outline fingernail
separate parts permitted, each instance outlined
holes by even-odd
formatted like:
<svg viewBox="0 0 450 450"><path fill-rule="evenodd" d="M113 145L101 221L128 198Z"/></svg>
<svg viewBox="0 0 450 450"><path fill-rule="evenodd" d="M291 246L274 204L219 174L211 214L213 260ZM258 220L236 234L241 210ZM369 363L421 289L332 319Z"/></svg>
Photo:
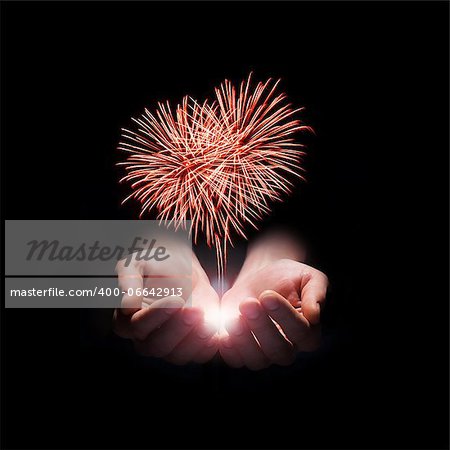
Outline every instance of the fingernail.
<svg viewBox="0 0 450 450"><path fill-rule="evenodd" d="M197 335L202 339L206 339L214 335L217 330L215 326L213 324L207 323L203 323L199 328L197 332Z"/></svg>
<svg viewBox="0 0 450 450"><path fill-rule="evenodd" d="M242 311L246 318L254 320L255 319L257 319L260 315L260 308L258 304L256 303L249 303L242 306Z"/></svg>
<svg viewBox="0 0 450 450"><path fill-rule="evenodd" d="M183 320L185 324L190 326L194 325L200 320L202 316L201 312L197 310L185 309L184 312L183 316Z"/></svg>
<svg viewBox="0 0 450 450"><path fill-rule="evenodd" d="M242 335L244 331L241 321L238 319L234 321L233 321L230 326L229 329L230 332L235 335Z"/></svg>
<svg viewBox="0 0 450 450"><path fill-rule="evenodd" d="M261 300L262 303L265 308L272 311L276 310L279 308L279 304L278 300L275 297L269 296L265 297L264 296Z"/></svg>

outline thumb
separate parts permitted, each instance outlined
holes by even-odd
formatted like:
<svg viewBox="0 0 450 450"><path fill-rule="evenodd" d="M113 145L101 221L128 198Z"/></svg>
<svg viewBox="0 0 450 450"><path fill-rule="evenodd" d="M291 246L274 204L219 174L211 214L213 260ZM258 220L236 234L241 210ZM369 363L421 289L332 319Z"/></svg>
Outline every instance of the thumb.
<svg viewBox="0 0 450 450"><path fill-rule="evenodd" d="M131 315L141 309L143 300L142 290L143 288L143 277L140 268L133 264L126 266L123 260L118 263L116 270L118 277L118 282L119 288L123 292L123 296L121 304L122 312L125 315Z"/></svg>
<svg viewBox="0 0 450 450"><path fill-rule="evenodd" d="M309 322L314 325L320 322L321 305L323 305L325 301L328 285L329 284L327 276L323 273L315 269L314 271L307 274L301 291L301 308L304 315Z"/></svg>

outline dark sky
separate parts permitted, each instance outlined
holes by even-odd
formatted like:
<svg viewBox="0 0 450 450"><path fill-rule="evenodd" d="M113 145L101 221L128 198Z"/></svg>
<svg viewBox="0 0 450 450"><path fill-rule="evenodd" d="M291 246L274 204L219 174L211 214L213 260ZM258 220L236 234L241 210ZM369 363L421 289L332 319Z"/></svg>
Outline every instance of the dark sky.
<svg viewBox="0 0 450 450"><path fill-rule="evenodd" d="M7 448L424 448L448 447L448 14L447 2L238 2L217 3L2 2L2 209L6 219L136 219L137 203L119 204L128 190L117 183L120 173L114 165L122 156L116 150L120 130L132 117L161 99L179 100L186 92L201 98L226 77L238 82L253 70L256 78L279 77L292 103L305 107L304 120L316 130L316 136L308 138L307 179L284 204L278 205L263 227L271 223L287 224L305 234L312 249L311 263L328 273L332 282L327 340L321 353L303 358L293 369L272 369L262 374L231 371L216 362L183 375L170 369L152 367L128 354L119 343L98 341L86 331L88 319L78 311L8 310L2 312L4 372L4 441ZM217 436L215 443L205 438L205 426Z"/></svg>

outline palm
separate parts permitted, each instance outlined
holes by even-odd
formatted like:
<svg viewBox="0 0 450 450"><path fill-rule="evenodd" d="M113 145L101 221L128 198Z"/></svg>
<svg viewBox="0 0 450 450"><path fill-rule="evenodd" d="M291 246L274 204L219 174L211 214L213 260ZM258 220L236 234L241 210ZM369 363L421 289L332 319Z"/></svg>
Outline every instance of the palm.
<svg viewBox="0 0 450 450"><path fill-rule="evenodd" d="M315 349L318 343L318 328L310 326L319 322L320 304L325 298L328 281L323 273L311 267L293 260L279 259L263 266L250 268L244 266L243 271L234 285L222 298L222 314L225 318L225 326L229 334L222 335L220 352L224 360L233 367L245 366L256 371L273 363L284 365L291 364L297 351L309 351Z"/></svg>
<svg viewBox="0 0 450 450"><path fill-rule="evenodd" d="M265 290L274 290L288 300L292 305L296 307L300 306L301 294L301 288L306 282L312 268L304 264L292 260L282 259L271 263L240 278L232 288L223 295L222 302L223 308L230 312L229 314L238 314L239 305L248 298L258 298Z"/></svg>
<svg viewBox="0 0 450 450"><path fill-rule="evenodd" d="M186 264L187 259L183 256L176 259L170 264L159 263L155 268L151 263L146 263L143 267L145 291L148 295L143 298L144 302L148 305L152 304L163 296L170 296L174 291L176 295L180 294L187 306L197 307L206 313L211 310L219 308L219 296L211 285L207 276L196 257L192 254L192 260L189 261L189 265Z"/></svg>
<svg viewBox="0 0 450 450"><path fill-rule="evenodd" d="M217 350L218 342L214 335L216 330L204 322L204 315L219 308L219 299L202 267L191 250L183 247L176 249L170 262L160 262L156 265L150 261L139 261L135 258L129 266L122 261L117 268L119 279L119 285L125 293L122 302L124 309L115 312L115 329L119 335L133 339L138 352L144 355L161 357L178 364L184 364L190 361L204 362L212 358Z"/></svg>

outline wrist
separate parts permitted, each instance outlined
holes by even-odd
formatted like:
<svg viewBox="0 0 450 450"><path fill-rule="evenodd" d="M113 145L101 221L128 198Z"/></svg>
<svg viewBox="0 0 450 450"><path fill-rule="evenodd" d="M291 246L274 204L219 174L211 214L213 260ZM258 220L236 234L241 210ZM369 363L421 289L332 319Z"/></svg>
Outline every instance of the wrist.
<svg viewBox="0 0 450 450"><path fill-rule="evenodd" d="M249 246L246 258L238 277L236 283L242 281L249 273L253 273L281 259L289 259L294 261L301 262L305 260L305 251L303 246L298 241L279 233L279 234L269 236L256 242L255 244Z"/></svg>

